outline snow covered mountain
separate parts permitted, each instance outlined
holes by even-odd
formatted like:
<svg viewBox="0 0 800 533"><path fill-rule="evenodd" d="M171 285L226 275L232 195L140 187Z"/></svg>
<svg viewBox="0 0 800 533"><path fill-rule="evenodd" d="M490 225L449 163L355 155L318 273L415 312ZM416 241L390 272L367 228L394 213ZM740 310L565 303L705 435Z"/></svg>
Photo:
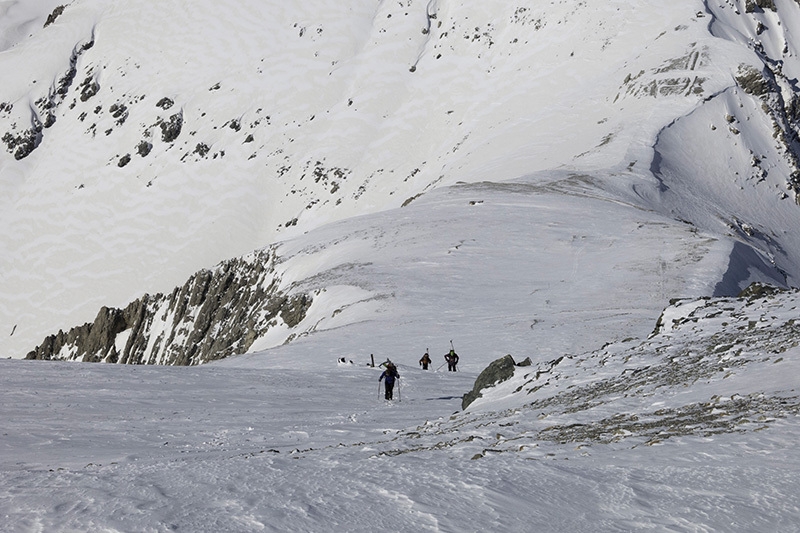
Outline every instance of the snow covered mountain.
<svg viewBox="0 0 800 533"><path fill-rule="evenodd" d="M579 2L412 0L181 2L0 0L0 325L0 357L126 363L107 366L0 360L0 531L372 531L389 523L396 531L795 531L800 523L796 318L800 265L800 3L796 0L586 0ZM376 401L374 358L399 363L401 402ZM436 371L452 344L461 357L458 373ZM435 371L418 370L417 359L429 349Z"/></svg>
<svg viewBox="0 0 800 533"><path fill-rule="evenodd" d="M408 327L408 338L463 338L488 360L534 342L554 351L577 350L646 331L672 296L733 295L754 280L796 286L800 242L792 229L797 218L797 59L792 37L800 10L796 2L675 2L668 8L653 2L526 3L429 1L335 3L320 1L299 6L268 2L152 4L87 0L67 4L4 2L0 127L6 148L0 159L3 234L1 246L3 354L22 358L48 335L93 321L101 308L123 309L146 294L168 293L201 270L262 248L277 246L275 281L284 295L314 299L305 320L289 326L280 320L239 346L261 350L322 329L378 319L394 329L411 306L425 327ZM407 268L419 268L420 284L449 284L460 294L424 304L407 299ZM555 339L536 331L542 315L596 317L599 305L618 318L587 334L582 320L555 321ZM441 324L454 304L469 310L470 324ZM504 347L478 332L475 321L491 324L494 338L519 337ZM437 259L451 250L467 255L454 271ZM476 268L475 259L505 263L503 268ZM110 342L123 351L128 327ZM514 287L511 303L500 297L504 283ZM492 321L513 308L519 319ZM139 360L163 360L151 350ZM62 347L62 356L87 350ZM158 330L142 343L155 346Z"/></svg>

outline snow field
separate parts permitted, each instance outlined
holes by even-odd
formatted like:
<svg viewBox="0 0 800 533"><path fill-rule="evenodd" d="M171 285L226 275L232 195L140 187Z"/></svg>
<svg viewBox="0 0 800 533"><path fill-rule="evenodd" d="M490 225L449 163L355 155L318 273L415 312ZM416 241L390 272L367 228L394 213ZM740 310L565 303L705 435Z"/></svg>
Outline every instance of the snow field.
<svg viewBox="0 0 800 533"><path fill-rule="evenodd" d="M358 356L421 353L428 347L437 365L453 339L464 369L477 373L493 360L509 353L521 360L528 356L537 362L593 349L613 340L647 336L660 312L674 295L697 296L714 291L711 281L724 275L732 243L714 239L685 224L660 218L606 198L593 176L544 173L513 182L466 184L432 192L401 209L338 223L281 244L276 252L286 260L278 266L284 289L321 294L298 329L309 333L284 346L275 346L268 354L293 364L313 364L321 353L332 359L349 354ZM332 287L340 299L347 293L347 286L354 292L338 308L330 298ZM255 353L236 360L257 362L261 356ZM268 348L263 342L252 351ZM349 334L341 335L344 324Z"/></svg>
<svg viewBox="0 0 800 533"><path fill-rule="evenodd" d="M92 319L100 305L123 305L142 293L169 290L200 268L277 242L282 289L315 294L315 304L295 332L276 328L247 353L201 368L133 368L0 360L0 531L372 531L378 528L405 531L793 531L800 522L798 471L796 300L784 295L766 303L695 298L735 294L751 281L794 282L797 272L796 208L784 184L791 167L760 100L736 87L739 68L765 66L755 47L782 65L784 98L798 72L792 39L800 9L792 0L775 0L780 13L746 13L743 1L600 1L517 4L457 1L260 3L141 2L74 1L52 27L33 30L54 6L0 2L0 71L16 73L1 88L0 134L28 127L31 106L57 86L75 53L94 36L95 45L76 56L77 74L40 146L23 161L0 153L0 273L0 322L5 325L0 354L20 357L47 333ZM487 363L508 353L534 362L460 413L461 398ZM398 362L402 376L396 402L384 403L369 355ZM437 369L452 339L461 358L461 373L421 372L415 363L427 348ZM183 122L178 139L165 142L159 122L178 114ZM665 312L663 330L648 339L663 308L676 296L689 299ZM83 80L98 80L101 92L84 102L80 97ZM148 157L134 151L141 140L153 143Z"/></svg>
<svg viewBox="0 0 800 533"><path fill-rule="evenodd" d="M217 365L180 369L8 361L0 361L4 411L2 476L0 509L5 531L71 531L76 529L163 531L186 529L197 531L367 531L390 524L393 531L477 531L492 528L549 531L611 531L636 529L706 531L791 530L799 515L794 445L797 425L786 419L765 432L671 439L650 447L552 445L472 458L488 444L479 427L469 427L470 413L451 417L474 374L424 371L401 364L401 401L388 403L377 398L377 368L321 362L315 372L286 369L275 359L259 370L227 368ZM508 434L514 427L497 427L497 420L487 427Z"/></svg>
<svg viewBox="0 0 800 533"><path fill-rule="evenodd" d="M691 109L700 98L641 98L628 95L624 80L644 68L648 77L664 78L653 67L682 56L706 27L708 17L696 17L695 2L681 2L655 16L635 2L510 6L462 2L354 3L317 2L301 7L247 2L226 6L165 2L155 7L126 2L87 0L69 5L55 23L3 53L0 67L16 73L12 84L0 91L0 101L15 104L3 126L29 123L29 104L49 95L43 84L57 86L68 68L70 55L93 38L95 45L77 55L75 78L39 148L21 162L6 153L0 161L5 236L0 245L0 266L6 276L0 310L15 334L3 338L3 353L20 358L48 333L93 319L100 305L120 307L145 292L169 291L199 269L338 220L394 208L420 193L460 181L507 180L551 168L613 169L636 160L646 167L647 150L662 124ZM159 123L178 113L183 121L180 135L172 142L163 141ZM85 102L79 97L85 80L96 80L101 89ZM153 145L146 158L136 152L142 140ZM120 117L110 110L121 105L127 110ZM173 101L172 107L158 106L165 96ZM205 157L195 150L203 143L209 150ZM127 153L131 163L117 166Z"/></svg>

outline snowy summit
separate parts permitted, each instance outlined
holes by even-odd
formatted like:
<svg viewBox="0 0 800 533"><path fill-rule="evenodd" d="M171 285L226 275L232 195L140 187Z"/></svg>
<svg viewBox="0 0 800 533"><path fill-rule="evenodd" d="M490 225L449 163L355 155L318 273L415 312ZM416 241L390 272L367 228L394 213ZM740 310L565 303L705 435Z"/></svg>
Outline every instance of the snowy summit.
<svg viewBox="0 0 800 533"><path fill-rule="evenodd" d="M798 348L800 244L800 3L795 0L556 1L364 0L256 1L0 0L0 357L0 531L375 531L800 531ZM388 360L398 366L392 395L380 378ZM445 353L458 353L457 371L448 371ZM427 351L432 360L427 371L418 362Z"/></svg>

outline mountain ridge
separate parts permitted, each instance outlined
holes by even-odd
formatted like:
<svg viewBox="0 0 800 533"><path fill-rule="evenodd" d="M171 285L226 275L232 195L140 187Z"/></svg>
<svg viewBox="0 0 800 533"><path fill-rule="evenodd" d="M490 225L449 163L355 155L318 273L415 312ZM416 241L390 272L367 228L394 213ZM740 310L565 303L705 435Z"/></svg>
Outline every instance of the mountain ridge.
<svg viewBox="0 0 800 533"><path fill-rule="evenodd" d="M556 0L550 3L452 0L165 2L74 0L70 3L0 1L0 72L9 74L0 88L0 137L42 124L38 146L19 160L0 143L0 319L0 403L3 407L0 465L0 515L12 530L376 531L389 525L397 531L787 531L800 524L798 346L800 251L797 160L800 0ZM380 364L390 360L400 369L395 401L384 401ZM451 349L459 354L458 372L443 370ZM434 362L426 371L418 362L424 353Z"/></svg>
<svg viewBox="0 0 800 533"><path fill-rule="evenodd" d="M257 338L278 325L291 329L303 320L307 309L313 301L311 296L303 294L284 295L276 289L280 279L274 276L275 256L265 249L246 258L225 261L212 270L200 271L170 294L145 295L127 305L124 309L102 308L93 322L48 337L24 358L32 360L73 360L127 364L159 364L185 366L210 362L234 354L245 353ZM287 343L292 335L287 335Z"/></svg>
<svg viewBox="0 0 800 533"><path fill-rule="evenodd" d="M193 272L278 242L287 242L334 222L413 205L433 190L476 181L502 182L566 168L589 177L613 198L689 223L717 238L739 242L727 270L738 275L718 279L718 293L734 294L754 280L795 286L800 264L797 239L782 229L797 219L797 208L783 205L795 191L797 136L794 47L780 22L799 16L797 3L706 3L704 11L685 1L656 21L629 2L543 8L494 4L470 7L460 2L361 3L347 8L324 2L324 11L249 4L224 12L164 3L158 16L150 8L88 0L39 14L53 21L3 53L3 69L29 61L47 39L69 44L60 55L22 72L0 98L5 103L0 120L11 144L0 164L0 179L11 194L4 217L9 233L2 244L7 285L0 309L15 333L2 341L9 356L25 352L69 315L89 322L100 307L122 308L145 292L169 292ZM45 92L38 81L49 67L53 82ZM34 201L48 205L48 217L35 215ZM226 46L239 51L233 58L221 53Z"/></svg>

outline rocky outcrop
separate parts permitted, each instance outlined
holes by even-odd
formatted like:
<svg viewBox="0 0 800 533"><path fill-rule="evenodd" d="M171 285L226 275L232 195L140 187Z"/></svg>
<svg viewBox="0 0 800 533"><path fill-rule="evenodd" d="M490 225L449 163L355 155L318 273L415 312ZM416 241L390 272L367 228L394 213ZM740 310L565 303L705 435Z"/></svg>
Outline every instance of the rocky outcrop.
<svg viewBox="0 0 800 533"><path fill-rule="evenodd" d="M103 307L93 322L48 336L37 348L27 354L26 359L51 360L72 360L129 364L194 365L222 358L232 354L246 352L255 340L272 328L281 325L290 329L302 322L312 302L311 296L304 294L285 294L278 290L279 279L275 272L275 253L269 249L245 257L226 261L212 270L203 270L193 275L183 286L175 288L170 294L145 295L121 309Z"/></svg>
<svg viewBox="0 0 800 533"><path fill-rule="evenodd" d="M735 78L737 86L746 93L761 99L763 111L769 116L773 124L773 135L780 145L790 167L790 172L786 179L788 189L794 193L795 200L800 206L800 94L797 90L797 80L783 72L785 61L791 57L788 47L779 52L771 52L758 40L751 40L748 45L762 61L762 66L758 69L749 65L741 65ZM781 31L779 22L776 28L768 29L757 16L765 10L778 11L773 0L747 0L744 16L752 19L758 36L765 32Z"/></svg>
<svg viewBox="0 0 800 533"><path fill-rule="evenodd" d="M15 134L7 131L0 140L6 145L8 151L14 154L15 159L20 160L26 157L41 144L42 138L42 126L35 115L32 119L32 127Z"/></svg>
<svg viewBox="0 0 800 533"><path fill-rule="evenodd" d="M47 95L37 99L34 106L30 110L30 121L31 127L26 129L18 129L16 123L11 125L11 131L7 131L0 139L6 146L7 151L14 154L15 159L20 160L25 158L41 145L45 129L52 127L56 121L58 111L74 83L77 72L77 63L81 56L95 45L94 34L90 40L73 48L67 70L49 90ZM62 12L57 9L51 15L53 21Z"/></svg>
<svg viewBox="0 0 800 533"><path fill-rule="evenodd" d="M511 355L507 355L494 361L485 369L481 372L476 380L472 391L464 395L462 399L462 409L466 409L471 403L482 396L481 391L486 388L492 387L511 378L514 374L516 363Z"/></svg>
<svg viewBox="0 0 800 533"><path fill-rule="evenodd" d="M745 12L750 13L763 12L764 8L773 11L777 11L773 0L746 0L745 5Z"/></svg>
<svg viewBox="0 0 800 533"><path fill-rule="evenodd" d="M158 125L159 125L161 129L163 142L168 143L175 141L181 132L183 124L183 113L177 113L172 115L166 120L161 120Z"/></svg>
<svg viewBox="0 0 800 533"><path fill-rule="evenodd" d="M770 285L758 282L754 282L738 294L738 298L744 298L752 300L762 298L770 297L783 292L787 292L787 289L784 289Z"/></svg>
<svg viewBox="0 0 800 533"><path fill-rule="evenodd" d="M59 5L53 10L47 18L43 26L45 28L54 23L59 16L63 14L65 7L64 5Z"/></svg>

